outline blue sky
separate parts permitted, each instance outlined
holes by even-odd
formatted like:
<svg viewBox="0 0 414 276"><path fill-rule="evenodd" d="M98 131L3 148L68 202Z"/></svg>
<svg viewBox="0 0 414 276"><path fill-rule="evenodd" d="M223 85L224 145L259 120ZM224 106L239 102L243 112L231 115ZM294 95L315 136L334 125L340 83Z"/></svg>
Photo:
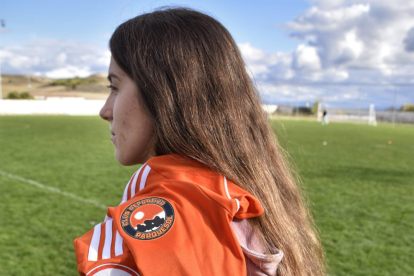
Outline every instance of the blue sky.
<svg viewBox="0 0 414 276"><path fill-rule="evenodd" d="M47 39L67 40L84 43L93 43L106 45L109 36L119 24L134 16L161 6L172 5L188 6L207 13L215 17L228 28L237 42L241 43L255 41L254 45L266 51L289 51L298 44L289 38L289 33L285 32L279 26L292 19L302 11L309 7L308 2L295 0L287 1L276 0L272 1L260 1L252 6L252 1L172 1L112 1L108 0L100 1L93 0L87 1L65 1L37 0L33 1L11 0L4 0L0 6L0 17L5 18L9 32L2 35L2 45L12 45L24 42L28 40Z"/></svg>
<svg viewBox="0 0 414 276"><path fill-rule="evenodd" d="M0 4L0 18L6 19L6 28L0 28L0 59L3 73L18 74L30 74L58 78L81 76L107 71L109 57L107 43L110 35L119 24L132 17L160 6L171 5L187 6L207 13L218 19L231 33L242 51L249 71L255 79L265 101L271 103L305 103L323 99L327 106L353 107L361 103L364 107L374 102L379 108L387 108L392 104L394 91L398 90L397 105L414 102L414 81L413 71L414 57L414 0L381 1L377 0L330 0L216 1L119 1L103 0L99 1L3 0ZM410 86L391 86L391 84L402 84ZM381 86L367 86L366 84L381 84ZM366 86L357 86L359 82Z"/></svg>

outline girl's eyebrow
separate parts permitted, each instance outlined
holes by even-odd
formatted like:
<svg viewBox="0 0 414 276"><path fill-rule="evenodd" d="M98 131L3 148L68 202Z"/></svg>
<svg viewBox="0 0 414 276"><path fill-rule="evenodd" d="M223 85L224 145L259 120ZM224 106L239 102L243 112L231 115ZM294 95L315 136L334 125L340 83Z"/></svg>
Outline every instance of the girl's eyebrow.
<svg viewBox="0 0 414 276"><path fill-rule="evenodd" d="M112 78L117 78L119 80L121 79L116 75L112 73L110 73L109 75L108 73L107 79L111 82L112 82Z"/></svg>

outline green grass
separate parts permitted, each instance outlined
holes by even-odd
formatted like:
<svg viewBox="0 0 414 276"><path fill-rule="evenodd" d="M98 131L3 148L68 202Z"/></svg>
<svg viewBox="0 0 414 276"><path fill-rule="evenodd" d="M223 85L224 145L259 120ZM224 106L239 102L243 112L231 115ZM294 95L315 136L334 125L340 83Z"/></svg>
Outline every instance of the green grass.
<svg viewBox="0 0 414 276"><path fill-rule="evenodd" d="M330 275L414 275L414 155L414 127L381 125L375 128L363 125L341 124L320 125L314 122L285 120L281 122L273 121L272 125L279 137L284 148L289 152L301 175L320 234L325 251ZM97 117L39 116L0 116L0 171L33 180L49 186L109 205L118 205L123 189L136 167L123 167L114 160L108 124ZM102 221L106 211L102 208L51 192L0 174L0 275L76 275L76 262L72 243L74 238L83 234L94 227L89 223Z"/></svg>
<svg viewBox="0 0 414 276"><path fill-rule="evenodd" d="M323 126L314 122L292 121L282 121L287 133L280 132L281 142L291 155L299 170L303 180L320 234L326 255L330 275L414 275L414 132L414 127L410 126L393 128L389 125L382 125L371 127L365 125L333 124ZM281 129L280 124L273 123L276 132ZM325 140L327 145L322 145Z"/></svg>

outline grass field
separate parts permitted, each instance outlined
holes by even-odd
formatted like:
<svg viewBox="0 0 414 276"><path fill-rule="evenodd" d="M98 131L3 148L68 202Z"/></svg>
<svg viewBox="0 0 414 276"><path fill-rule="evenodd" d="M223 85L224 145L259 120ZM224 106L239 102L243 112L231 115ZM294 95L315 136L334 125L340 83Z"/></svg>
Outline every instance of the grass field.
<svg viewBox="0 0 414 276"><path fill-rule="evenodd" d="M284 120L281 122L273 121L272 126L280 138L282 145L290 154L301 174L320 233L324 247L330 275L414 275L414 127L381 125L375 128L363 125L341 124L320 125L314 122ZM114 160L108 124L97 117L39 116L3 117L0 122L0 275L76 275L76 264L72 240L93 228L93 223L102 221L107 211L102 207L51 191L39 188L37 182L106 205L117 205L126 183L137 167L123 167ZM29 180L36 181L34 185L26 182Z"/></svg>

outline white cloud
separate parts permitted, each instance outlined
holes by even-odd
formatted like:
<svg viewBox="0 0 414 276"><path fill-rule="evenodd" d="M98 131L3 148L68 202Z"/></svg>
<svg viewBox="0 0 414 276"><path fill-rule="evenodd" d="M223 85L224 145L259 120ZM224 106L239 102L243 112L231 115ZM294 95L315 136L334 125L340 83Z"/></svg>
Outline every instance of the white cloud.
<svg viewBox="0 0 414 276"><path fill-rule="evenodd" d="M413 70L414 55L408 52L414 48L414 31L409 32L414 26L414 1L364 1L366 2L349 0L337 1L319 1L312 1L315 5L292 21L287 23L286 27L291 30L292 36L316 48L321 60L323 70L335 70L348 71L349 81L356 81L350 71L357 70L372 70L375 77L389 82L391 77L395 77L397 71L405 71L405 76ZM376 82L377 78L370 81Z"/></svg>
<svg viewBox="0 0 414 276"><path fill-rule="evenodd" d="M396 8L409 9L414 8L414 2L413 2L409 0L395 0L391 1L383 0L362 0L364 1L358 0L308 0L312 5L321 9L328 10L336 8L344 7L344 6L356 4L372 4L378 6L378 5L382 5L386 6L390 8Z"/></svg>
<svg viewBox="0 0 414 276"><path fill-rule="evenodd" d="M258 77L261 79L265 79L274 75L277 71L277 75L284 79L289 79L293 77L294 72L290 69L292 60L292 55L289 53L275 52L277 53L267 53L260 49L252 46L250 43L245 43L241 44L237 44L242 54L244 60L247 66L247 70L254 78Z"/></svg>
<svg viewBox="0 0 414 276"><path fill-rule="evenodd" d="M82 77L86 77L91 75L93 72L87 67L79 67L68 65L69 66L61 67L62 68L52 70L45 73L45 76L49 78L70 78L74 76Z"/></svg>
<svg viewBox="0 0 414 276"><path fill-rule="evenodd" d="M299 32L322 31L336 30L352 23L360 18L370 11L370 5L357 4L357 5L329 10L324 10L317 7L313 7L306 11L302 14L298 16L295 20L287 23L286 25L290 30Z"/></svg>
<svg viewBox="0 0 414 276"><path fill-rule="evenodd" d="M412 27L407 33L407 34L403 41L405 46L405 50L408 52L414 52L414 27Z"/></svg>
<svg viewBox="0 0 414 276"><path fill-rule="evenodd" d="M292 67L297 70L300 71L316 71L320 69L321 68L321 64L319 56L315 47L309 46L302 44L300 44L294 52L293 54L293 58Z"/></svg>
<svg viewBox="0 0 414 276"><path fill-rule="evenodd" d="M64 64L67 59L67 57L66 53L62 52L56 57L56 62L59 64Z"/></svg>
<svg viewBox="0 0 414 276"><path fill-rule="evenodd" d="M293 86L282 88L281 84L287 82L299 84L305 82L330 83L366 83L379 84L402 83L414 83L413 71L414 73L414 0L396 0L391 1L375 0L310 0L312 7L300 14L293 21L285 23L285 28L290 34L292 38L300 42L299 46L290 53L277 53L278 59L270 63L270 57L277 54L265 53L249 44L244 44L250 47L240 47L248 67L253 68L253 72L260 85L266 89L264 93L267 99L273 99L271 93L291 97L291 101L295 101L291 95L300 95L305 98L322 96L321 92L330 94L330 101L348 101L360 97L363 89L368 96L365 100L388 99L382 103L388 106L392 100L387 96L394 93L389 91L389 87L370 87L358 88L354 86L331 89L333 87L309 87L305 90L298 89ZM291 92L286 94L286 88Z"/></svg>
<svg viewBox="0 0 414 276"><path fill-rule="evenodd" d="M13 74L33 74L38 76L42 76L54 78L68 78L77 76L84 77L94 73L106 72L109 65L110 57L110 53L108 49L96 45L79 43L68 41L44 40L32 41L22 46L11 46L0 49L0 57L2 64L2 72Z"/></svg>

